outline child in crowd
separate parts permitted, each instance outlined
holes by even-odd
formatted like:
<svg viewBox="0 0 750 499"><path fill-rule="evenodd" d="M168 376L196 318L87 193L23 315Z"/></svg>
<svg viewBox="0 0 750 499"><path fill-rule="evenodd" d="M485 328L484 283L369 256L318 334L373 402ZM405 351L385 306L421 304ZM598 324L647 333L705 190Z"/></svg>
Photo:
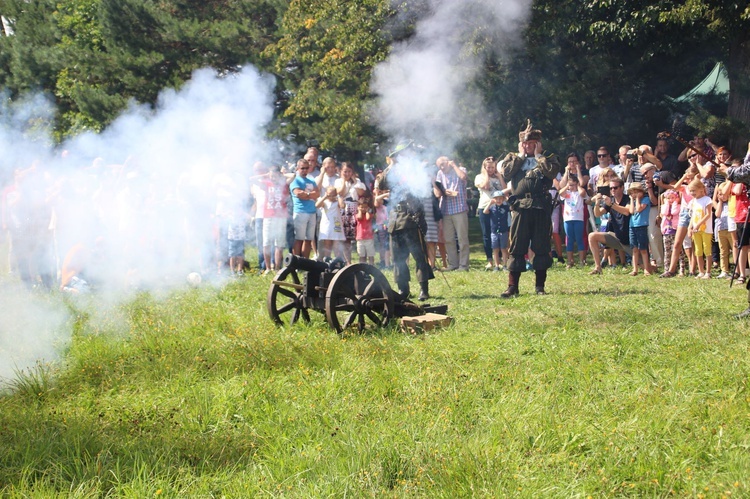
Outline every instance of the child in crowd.
<svg viewBox="0 0 750 499"><path fill-rule="evenodd" d="M721 272L717 278L730 278L730 271L729 257L732 244L732 237L731 233L735 229L732 219L732 226L730 226L729 207L729 200L731 183L727 181L717 186L714 192L713 206L716 215L714 227L714 236L719 245L720 255L720 264Z"/></svg>
<svg viewBox="0 0 750 499"><path fill-rule="evenodd" d="M630 238L631 246L633 250L632 257L633 271L629 274L632 276L637 276L639 272L639 261L643 261L644 275L651 275L648 251L649 243L648 232L649 218L651 203L641 182L632 182L628 191L631 200L629 205L628 210L631 215L630 222Z"/></svg>
<svg viewBox="0 0 750 499"><path fill-rule="evenodd" d="M344 207L344 201L339 197L335 187L331 186L326 189L326 195L318 199L315 206L321 210L321 220L319 232L319 242L318 247L321 259L329 257L335 252L336 256L344 259L344 249L343 245L346 238L344 233L344 229L342 217L342 211Z"/></svg>
<svg viewBox="0 0 750 499"><path fill-rule="evenodd" d="M584 266L586 262L586 257L587 249L584 243L585 228L584 223L584 212L588 195L584 187L580 185L577 176L571 174L566 185L563 183L561 186L560 197L563 201L563 219L566 237L567 267L569 269L574 267L574 259L573 254L574 244L578 248L580 264Z"/></svg>
<svg viewBox="0 0 750 499"><path fill-rule="evenodd" d="M712 214L712 203L711 198L706 195L706 186L702 183L700 179L696 178L688 185L688 189L693 198L690 204L690 219L689 234L692 239L698 266L698 274L695 278L711 279L711 250L713 229Z"/></svg>
<svg viewBox="0 0 750 499"><path fill-rule="evenodd" d="M669 189L664 192L660 211L661 221L661 231L663 239L664 255L664 259L667 270L672 259L672 253L674 248L675 236L677 230L681 208L680 197L678 192L673 189Z"/></svg>
<svg viewBox="0 0 750 499"><path fill-rule="evenodd" d="M374 266L375 249L373 229L373 211L370 205L370 198L366 195L359 198L357 207L356 222L356 246L360 263L368 263Z"/></svg>
<svg viewBox="0 0 750 499"><path fill-rule="evenodd" d="M483 213L490 216L491 243L493 254L494 271L500 271L506 268L509 255L508 245L509 241L509 223L508 221L510 209L506 198L500 190L492 192L492 197L490 203L484 208Z"/></svg>

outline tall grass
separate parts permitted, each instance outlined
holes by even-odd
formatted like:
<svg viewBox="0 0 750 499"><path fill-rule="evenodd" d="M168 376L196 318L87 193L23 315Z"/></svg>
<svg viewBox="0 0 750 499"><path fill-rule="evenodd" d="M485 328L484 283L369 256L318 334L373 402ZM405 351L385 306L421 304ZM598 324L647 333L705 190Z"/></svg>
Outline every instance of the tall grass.
<svg viewBox="0 0 750 499"><path fill-rule="evenodd" d="M220 289L186 289L159 300L143 293L115 310L110 321L80 313L72 343L61 364L20 373L13 390L0 399L0 494L10 497L88 497L404 496L698 496L747 495L750 484L750 395L748 391L750 324L730 318L745 305L746 292L739 287L729 290L726 281L631 277L615 269L590 277L585 269L551 269L547 296L534 296L531 274L522 276L520 298L501 302L506 276L486 272L452 273L432 281L433 303L448 303L455 325L416 338L392 328L373 335L338 337L316 313L311 323L276 329L266 315L264 297L270 280L253 275Z"/></svg>

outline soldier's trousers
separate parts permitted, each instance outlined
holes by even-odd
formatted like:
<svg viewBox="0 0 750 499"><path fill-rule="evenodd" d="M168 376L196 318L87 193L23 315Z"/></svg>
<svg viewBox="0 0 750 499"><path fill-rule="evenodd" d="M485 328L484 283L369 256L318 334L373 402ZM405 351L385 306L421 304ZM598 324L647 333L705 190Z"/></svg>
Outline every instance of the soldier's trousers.
<svg viewBox="0 0 750 499"><path fill-rule="evenodd" d="M405 290L409 283L410 279L410 271L406 261L410 253L415 260L417 278L418 282L423 282L434 278L434 274L426 259L424 245L421 238L422 236L418 228L399 230L391 233L391 249L394 268L394 276L398 290Z"/></svg>
<svg viewBox="0 0 750 499"><path fill-rule="evenodd" d="M534 270L546 270L550 268L553 262L550 256L551 246L551 231L552 227L550 214L546 210L530 208L513 211L509 234L510 238L508 268L509 272L524 272L526 269L524 256L530 248L534 253L533 264Z"/></svg>

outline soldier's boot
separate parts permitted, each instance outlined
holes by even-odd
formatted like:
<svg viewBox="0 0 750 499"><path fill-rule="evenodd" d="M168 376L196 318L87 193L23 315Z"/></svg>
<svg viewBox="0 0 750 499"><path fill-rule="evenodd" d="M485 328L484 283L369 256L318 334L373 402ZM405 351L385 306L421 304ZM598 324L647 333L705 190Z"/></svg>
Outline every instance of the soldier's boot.
<svg viewBox="0 0 750 499"><path fill-rule="evenodd" d="M429 299L429 281L422 281L424 282L420 282L420 285L421 291L418 297L419 301L425 301Z"/></svg>
<svg viewBox="0 0 750 499"><path fill-rule="evenodd" d="M408 300L408 299L410 295L410 287L408 281L406 284L398 286L398 295L404 300Z"/></svg>
<svg viewBox="0 0 750 499"><path fill-rule="evenodd" d="M518 296L519 292L518 284L521 272L509 272L508 284L508 288L500 295L501 298L506 299L513 297Z"/></svg>
<svg viewBox="0 0 750 499"><path fill-rule="evenodd" d="M545 289L545 285L547 276L547 270L537 270L535 273L536 280L535 285L535 290L537 295L546 295Z"/></svg>

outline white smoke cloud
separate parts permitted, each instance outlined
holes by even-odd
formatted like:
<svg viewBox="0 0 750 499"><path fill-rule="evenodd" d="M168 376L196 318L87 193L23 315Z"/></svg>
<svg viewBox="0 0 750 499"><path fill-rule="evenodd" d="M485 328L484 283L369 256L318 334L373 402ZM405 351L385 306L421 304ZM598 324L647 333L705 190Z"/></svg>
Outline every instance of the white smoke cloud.
<svg viewBox="0 0 750 499"><path fill-rule="evenodd" d="M67 311L53 300L46 300L38 295L33 295L15 287L2 287L0 291L0 301L3 305L2 318L0 322L0 388L2 388L3 382L14 377L17 372L23 371L33 366L39 361L56 359L60 349L65 347L70 337Z"/></svg>
<svg viewBox="0 0 750 499"><path fill-rule="evenodd" d="M532 0L427 0L429 14L417 22L415 34L412 38L393 47L390 56L375 68L371 89L379 96L373 112L377 123L386 133L395 138L408 137L424 143L437 145L443 153L451 153L455 145L463 138L481 136L489 118L483 111L481 95L471 86L482 67L483 58L489 53L502 54L507 47L518 43L531 11Z"/></svg>
<svg viewBox="0 0 750 499"><path fill-rule="evenodd" d="M265 139L265 130L273 115L273 79L248 66L237 74L221 77L212 69L199 70L180 90L164 90L154 107L134 104L103 132L83 134L53 149L47 131L54 110L45 96L35 96L0 110L0 145L5 153L0 165L0 185L6 192L5 222L17 257L10 265L15 278L0 280L0 293L16 296L11 307L3 297L0 323L0 378L54 356L55 347L65 340L50 336L68 316L60 299L40 300L38 288L58 289L61 269L75 269L97 290L97 296L111 306L128 298L136 290L162 291L184 286L187 274L195 271L215 275L216 231L220 221L238 215L249 199L249 177L256 161L279 162L279 147ZM17 289L18 280L27 283L23 290Z"/></svg>

